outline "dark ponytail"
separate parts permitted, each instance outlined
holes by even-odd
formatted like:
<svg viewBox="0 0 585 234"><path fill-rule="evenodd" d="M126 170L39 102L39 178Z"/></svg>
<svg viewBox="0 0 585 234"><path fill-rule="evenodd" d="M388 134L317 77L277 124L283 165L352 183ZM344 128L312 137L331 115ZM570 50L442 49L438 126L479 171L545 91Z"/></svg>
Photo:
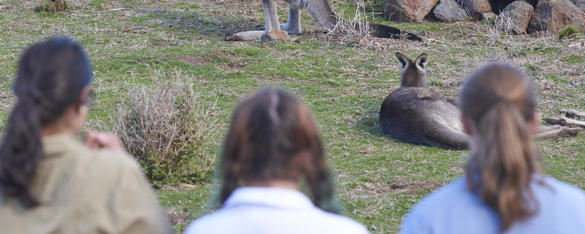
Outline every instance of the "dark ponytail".
<svg viewBox="0 0 585 234"><path fill-rule="evenodd" d="M31 208L37 206L38 202L30 192L29 189L34 180L38 164L42 156L41 129L60 118L68 108L81 103L79 99L83 89L91 83L91 71L89 63L83 50L78 44L67 38L53 38L33 45L25 50L19 61L17 76L14 85L14 91L17 97L17 102L10 115L0 147L0 192L10 197L16 198L25 208Z"/></svg>
<svg viewBox="0 0 585 234"><path fill-rule="evenodd" d="M37 202L30 194L28 189L35 175L35 171L41 154L40 126L38 117L34 107L34 101L30 98L27 97L19 99L9 118L7 128L0 150L0 188L9 196L17 197L26 208L37 206Z"/></svg>
<svg viewBox="0 0 585 234"><path fill-rule="evenodd" d="M466 176L470 189L480 195L485 203L499 214L502 231L507 231L515 222L523 220L537 212L536 200L530 187L534 173L539 172L540 166L539 159L534 147L531 135L530 124L534 119L536 103L533 89L529 80L523 73L508 65L494 64L480 70L467 81L462 92L462 113L475 128L476 143L472 148L471 156L465 167Z"/></svg>

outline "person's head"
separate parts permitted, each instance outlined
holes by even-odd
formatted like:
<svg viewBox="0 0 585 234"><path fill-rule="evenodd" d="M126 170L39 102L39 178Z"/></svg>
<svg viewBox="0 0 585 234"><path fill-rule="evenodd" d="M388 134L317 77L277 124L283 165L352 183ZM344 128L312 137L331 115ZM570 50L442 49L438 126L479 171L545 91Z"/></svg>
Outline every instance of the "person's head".
<svg viewBox="0 0 585 234"><path fill-rule="evenodd" d="M307 106L296 97L281 89L262 89L239 104L234 113L230 128L225 141L221 161L221 174L223 183L220 194L220 200L222 205L235 189L240 186L279 180L298 182L302 180L308 185L314 204L323 209L336 212L334 205L331 203L333 198L333 188L331 176L325 161L324 150L315 123Z"/></svg>
<svg viewBox="0 0 585 234"><path fill-rule="evenodd" d="M499 213L502 229L506 231L514 222L523 220L536 212L534 197L529 187L533 174L540 171L539 158L533 145L532 137L538 126L538 119L536 115L536 98L533 86L527 75L512 66L504 64L492 64L486 66L473 74L464 84L461 96L462 119L465 131L471 136L471 156L466 165L466 176L471 190L481 195L486 204Z"/></svg>
<svg viewBox="0 0 585 234"><path fill-rule="evenodd" d="M92 73L89 62L83 49L80 45L65 36L57 38L51 38L28 47L20 58L15 81L13 87L17 101L10 115L0 147L0 192L19 200L23 206L28 208L36 206L38 202L29 192L29 188L35 176L36 168L42 154L41 134L46 130L76 133L82 127L87 111Z"/></svg>

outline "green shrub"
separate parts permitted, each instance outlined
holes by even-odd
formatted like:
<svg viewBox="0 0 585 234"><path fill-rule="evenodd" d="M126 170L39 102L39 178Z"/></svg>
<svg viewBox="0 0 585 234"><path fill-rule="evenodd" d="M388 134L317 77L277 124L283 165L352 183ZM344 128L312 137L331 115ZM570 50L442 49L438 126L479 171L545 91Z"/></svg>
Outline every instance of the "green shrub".
<svg viewBox="0 0 585 234"><path fill-rule="evenodd" d="M558 35L559 39L563 39L575 37L576 34L580 33L580 32L579 28L574 25L570 24L569 24L558 32Z"/></svg>
<svg viewBox="0 0 585 234"><path fill-rule="evenodd" d="M139 86L128 93L128 98L118 105L118 110L111 118L113 129L121 138L127 150L140 162L146 175L153 184L158 187L167 184L189 183L194 184L208 181L215 166L215 152L205 152L206 141L212 138L212 133L219 128L217 122L211 119L211 113L217 106L202 103L197 95L188 84L176 81L156 81L154 87L146 86Z"/></svg>

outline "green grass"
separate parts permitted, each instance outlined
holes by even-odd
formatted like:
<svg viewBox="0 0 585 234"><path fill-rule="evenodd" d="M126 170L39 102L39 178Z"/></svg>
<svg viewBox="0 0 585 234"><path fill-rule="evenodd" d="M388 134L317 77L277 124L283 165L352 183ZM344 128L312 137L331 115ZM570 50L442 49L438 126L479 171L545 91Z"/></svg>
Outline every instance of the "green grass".
<svg viewBox="0 0 585 234"><path fill-rule="evenodd" d="M387 24L419 34L425 39L425 43L372 38L372 46L346 46L323 34L307 12L303 10L302 17L306 34L299 37L300 43L286 42L261 43L257 42L226 42L221 39L227 33L251 28L264 21L259 1L155 0L90 0L68 1L69 10L55 14L34 12L36 1L9 0L1 3L0 11L0 129L14 100L10 89L18 56L27 45L50 36L69 35L84 45L96 72L94 86L97 100L89 115L90 122L99 120L108 123L107 117L114 112L117 104L137 85L153 85L153 78L178 79L190 82L206 105L217 101L217 110L213 115L222 125L206 143L205 153L214 155L218 153L232 110L242 98L259 88L268 86L284 88L301 97L311 107L324 141L329 162L336 175L338 197L345 206L346 215L363 223L374 233L392 233L398 230L402 218L419 199L441 185L447 183L462 174L461 166L468 153L464 151L451 151L402 143L385 137L378 126L378 111L383 98L399 85L399 66L394 57L396 50L413 57L424 52L429 55L428 73L430 87L455 99L461 83L473 70L490 61L505 61L521 67L534 79L540 102L539 110L546 116L554 114L561 108L585 109L585 85L573 85L571 80L583 79L583 37L559 41L555 34L536 37L476 32L494 26L474 22L454 23L409 23L399 24L386 22L380 14L381 1L371 1L367 11L377 13L371 18L374 22ZM546 172L555 177L585 188L584 135L576 137L545 141L540 144ZM210 180L192 189L170 189L182 185L170 185L157 192L164 207L179 214L174 228L181 231L188 222L211 211L207 205L215 184ZM343 11L346 18L353 16L355 4L350 1L340 1L333 6L337 12ZM283 22L286 18L286 9L280 1L279 14Z"/></svg>

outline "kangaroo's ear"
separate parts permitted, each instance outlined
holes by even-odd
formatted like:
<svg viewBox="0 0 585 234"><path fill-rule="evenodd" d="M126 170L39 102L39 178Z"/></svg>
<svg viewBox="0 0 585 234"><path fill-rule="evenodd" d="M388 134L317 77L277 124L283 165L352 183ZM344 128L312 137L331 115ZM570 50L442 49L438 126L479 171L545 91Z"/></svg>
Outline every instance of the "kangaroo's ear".
<svg viewBox="0 0 585 234"><path fill-rule="evenodd" d="M403 70L411 63L410 59L401 53L397 51L395 55Z"/></svg>
<svg viewBox="0 0 585 234"><path fill-rule="evenodd" d="M415 62L415 64L421 68L421 69L425 69L427 61L427 55L426 53L422 53L422 54L418 56Z"/></svg>

